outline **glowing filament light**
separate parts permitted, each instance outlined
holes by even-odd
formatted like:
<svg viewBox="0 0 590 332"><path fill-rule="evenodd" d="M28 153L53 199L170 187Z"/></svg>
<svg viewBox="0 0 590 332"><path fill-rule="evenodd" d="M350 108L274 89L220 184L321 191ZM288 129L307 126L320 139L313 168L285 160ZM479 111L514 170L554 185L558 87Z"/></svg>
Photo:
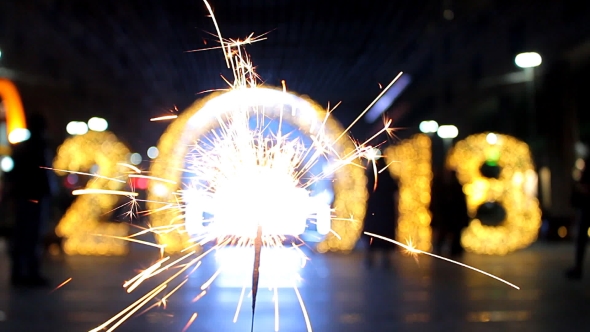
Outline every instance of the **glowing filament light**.
<svg viewBox="0 0 590 332"><path fill-rule="evenodd" d="M199 134L186 160L188 176L191 180L190 193L182 195L185 211L185 228L203 234L190 233L198 238L223 238L227 236L254 238L260 225L264 236L298 236L306 230L308 219L322 218L320 229L325 235L331 227L328 208L319 204L312 196L312 192L319 181L332 178L334 174L322 167L329 160L339 159L331 150L322 128L323 124L313 109L303 101L290 94L276 90L259 88L242 88L222 95L212 100L189 120L189 126ZM310 137L301 137L301 130L310 133ZM341 162L340 168L347 163Z"/></svg>
<svg viewBox="0 0 590 332"><path fill-rule="evenodd" d="M152 165L152 176L174 180L172 184L150 181L148 208L162 212L151 214L153 227L171 227L171 219L179 231L156 234L159 244L166 244L166 252L179 252L188 246L226 237L242 238L247 244L258 225L262 225L264 238L272 243L286 236L300 235L311 225L315 224L318 234L326 236L317 246L318 251L347 251L353 248L361 232L366 195L364 170L354 165L364 150L355 146L348 137L339 138L344 130L330 114L313 102L291 93L272 88L256 87L242 87L223 93L217 93L197 102L173 122L158 145L160 156ZM152 202L164 202L173 208L160 209L165 205Z"/></svg>

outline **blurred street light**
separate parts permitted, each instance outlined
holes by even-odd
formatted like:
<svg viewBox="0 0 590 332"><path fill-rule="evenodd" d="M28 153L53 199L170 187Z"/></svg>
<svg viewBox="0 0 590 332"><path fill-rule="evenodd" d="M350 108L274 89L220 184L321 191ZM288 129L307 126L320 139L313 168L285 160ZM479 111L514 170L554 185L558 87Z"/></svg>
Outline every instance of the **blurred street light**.
<svg viewBox="0 0 590 332"><path fill-rule="evenodd" d="M147 154L150 159L154 159L158 157L159 153L158 147L152 146L147 150Z"/></svg>
<svg viewBox="0 0 590 332"><path fill-rule="evenodd" d="M142 156L138 153L132 153L130 156L130 162L134 165L139 165L142 161Z"/></svg>
<svg viewBox="0 0 590 332"><path fill-rule="evenodd" d="M495 145L498 141L498 136L494 133L488 133L486 137L486 141L491 145Z"/></svg>
<svg viewBox="0 0 590 332"><path fill-rule="evenodd" d="M85 122L77 121L72 121L67 124L66 129L67 133L73 136L76 135L83 135L87 133L88 131L88 126Z"/></svg>
<svg viewBox="0 0 590 332"><path fill-rule="evenodd" d="M93 117L89 119L88 124L88 128L93 131L101 132L106 130L108 127L108 121L103 118L95 117Z"/></svg>
<svg viewBox="0 0 590 332"><path fill-rule="evenodd" d="M9 133L8 137L8 141L13 144L16 144L25 141L29 139L31 135L29 130L25 128L16 128Z"/></svg>
<svg viewBox="0 0 590 332"><path fill-rule="evenodd" d="M458 135L458 129L456 126L452 125L443 125L439 127L438 128L437 133L440 138L447 139L452 139L457 137Z"/></svg>
<svg viewBox="0 0 590 332"><path fill-rule="evenodd" d="M10 172L14 167L14 163L13 159L9 156L3 156L0 162L0 169L4 172Z"/></svg>
<svg viewBox="0 0 590 332"><path fill-rule="evenodd" d="M422 121L419 126L420 131L423 133L436 133L439 128L439 126L437 122L432 120L428 121Z"/></svg>
<svg viewBox="0 0 590 332"><path fill-rule="evenodd" d="M514 61L517 66L521 68L533 68L539 66L542 62L542 60L541 55L535 52L524 52L526 53L521 53L516 56Z"/></svg>
<svg viewBox="0 0 590 332"><path fill-rule="evenodd" d="M536 119L536 105L535 96L536 92L535 81L535 68L542 64L542 58L540 54L535 52L525 52L517 55L514 60L515 63L518 67L523 68L526 79L526 91L528 123L528 142L532 149L534 156L538 147L536 143L537 136Z"/></svg>

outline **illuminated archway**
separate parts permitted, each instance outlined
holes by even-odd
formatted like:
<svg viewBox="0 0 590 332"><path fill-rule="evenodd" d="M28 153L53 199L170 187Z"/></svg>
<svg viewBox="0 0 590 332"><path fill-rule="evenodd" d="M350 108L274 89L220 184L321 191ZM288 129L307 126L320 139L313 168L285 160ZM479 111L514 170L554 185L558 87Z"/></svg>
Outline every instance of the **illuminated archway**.
<svg viewBox="0 0 590 332"><path fill-rule="evenodd" d="M300 131L313 135L321 131L327 141L336 141L343 131L342 126L331 117L326 117L326 111L312 101L296 95L278 90L265 88L232 90L222 93L215 93L194 103L170 125L159 141L158 148L161 153L151 168L151 175L169 181L150 181L148 199L148 207L152 212L151 227L165 227L171 224L182 224L184 220L181 209L166 209L166 205L160 202L167 202L171 205L177 204L177 190L181 188L181 179L186 156L196 139L212 128L218 122L218 118L233 108L254 107L262 107L269 117L280 115L282 120L298 127ZM361 234L367 194L366 189L366 180L363 169L349 164L335 171L333 181L334 201L332 206L334 210L331 227L337 236L331 233L317 246L320 252L332 251L351 251ZM158 243L165 244L167 252L178 252L191 244L187 231L183 230L176 232L160 232L156 235ZM342 137L333 147L336 154L342 157L352 154L355 149L353 142L346 137Z"/></svg>

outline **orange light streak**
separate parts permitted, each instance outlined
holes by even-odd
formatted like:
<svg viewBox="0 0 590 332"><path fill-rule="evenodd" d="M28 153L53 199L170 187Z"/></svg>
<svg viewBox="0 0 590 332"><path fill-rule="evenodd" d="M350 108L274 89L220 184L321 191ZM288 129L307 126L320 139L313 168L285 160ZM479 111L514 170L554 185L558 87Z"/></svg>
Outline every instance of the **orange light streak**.
<svg viewBox="0 0 590 332"><path fill-rule="evenodd" d="M186 332L187 330L192 324L197 317L197 313L193 313L193 314L190 319L189 319L187 323L182 330L182 332Z"/></svg>
<svg viewBox="0 0 590 332"><path fill-rule="evenodd" d="M57 290L64 286L71 281L72 281L73 278L70 277L60 284L49 293L52 293Z"/></svg>

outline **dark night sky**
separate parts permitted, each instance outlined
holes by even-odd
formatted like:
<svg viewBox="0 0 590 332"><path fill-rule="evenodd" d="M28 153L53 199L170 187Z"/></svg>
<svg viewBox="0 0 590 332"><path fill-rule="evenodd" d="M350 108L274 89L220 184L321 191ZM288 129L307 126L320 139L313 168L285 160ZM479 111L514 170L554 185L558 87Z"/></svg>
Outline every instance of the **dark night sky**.
<svg viewBox="0 0 590 332"><path fill-rule="evenodd" d="M231 76L225 67L221 50L191 53L185 51L217 45L214 37L207 34L215 29L202 1L90 1L86 2L14 0L0 5L7 21L1 27L2 66L16 72L15 80L22 90L29 108L43 108L57 117L54 121L62 128L69 120L82 120L97 113L109 119L115 131L125 128L124 136L136 131L128 125L136 122L138 140L156 140L150 134L164 129L147 122L150 117L161 114L175 105L182 109L191 103L200 91L226 87L220 75ZM211 1L223 35L228 39L269 32L267 40L248 47L258 72L268 85L279 85L284 78L290 90L309 96L324 105L328 102L344 102L336 116L347 123L379 93L379 83L386 84L403 68L391 59L397 55L408 37L425 26L430 8L438 13L438 4L429 6L427 2L370 2L336 6L328 2L300 1L225 1Z"/></svg>
<svg viewBox="0 0 590 332"><path fill-rule="evenodd" d="M119 0L85 1L51 0L5 0L0 3L0 70L15 81L21 90L26 109L50 113L54 136L65 135L65 124L72 120L85 120L94 115L107 117L113 131L138 150L154 144L166 125L148 122L150 117L161 115L176 105L182 110L196 99L200 91L226 87L220 75L231 76L225 67L221 50L190 53L186 51L216 45L216 40L206 32L214 32L214 27L201 0L143 1ZM323 105L343 101L335 116L347 124L380 92L378 84L386 84L401 71L420 72L430 75L443 71L430 67L431 53L439 49L443 33L453 36L455 44L481 40L480 29L491 23L502 25L509 13L527 13L525 2L509 5L501 1L372 1L360 2L292 0L211 0L224 38L237 38L269 32L268 39L247 48L265 84L278 86L284 78L290 90L309 96ZM561 8L561 1L534 1L536 10ZM458 68L474 53L468 49L454 47L463 54L450 64ZM399 119L398 126L404 126L408 118L417 119L423 110L416 107ZM440 80L434 77L418 88L425 90L436 86ZM445 8L453 8L454 20L446 20L442 14ZM461 73L445 71L446 81ZM417 96L413 102L434 101ZM543 25L560 23L560 17L551 22L544 21ZM434 108L427 102L421 109ZM501 39L491 39L490 43L500 43ZM584 12L572 7L571 13ZM509 57L504 62L511 66Z"/></svg>

